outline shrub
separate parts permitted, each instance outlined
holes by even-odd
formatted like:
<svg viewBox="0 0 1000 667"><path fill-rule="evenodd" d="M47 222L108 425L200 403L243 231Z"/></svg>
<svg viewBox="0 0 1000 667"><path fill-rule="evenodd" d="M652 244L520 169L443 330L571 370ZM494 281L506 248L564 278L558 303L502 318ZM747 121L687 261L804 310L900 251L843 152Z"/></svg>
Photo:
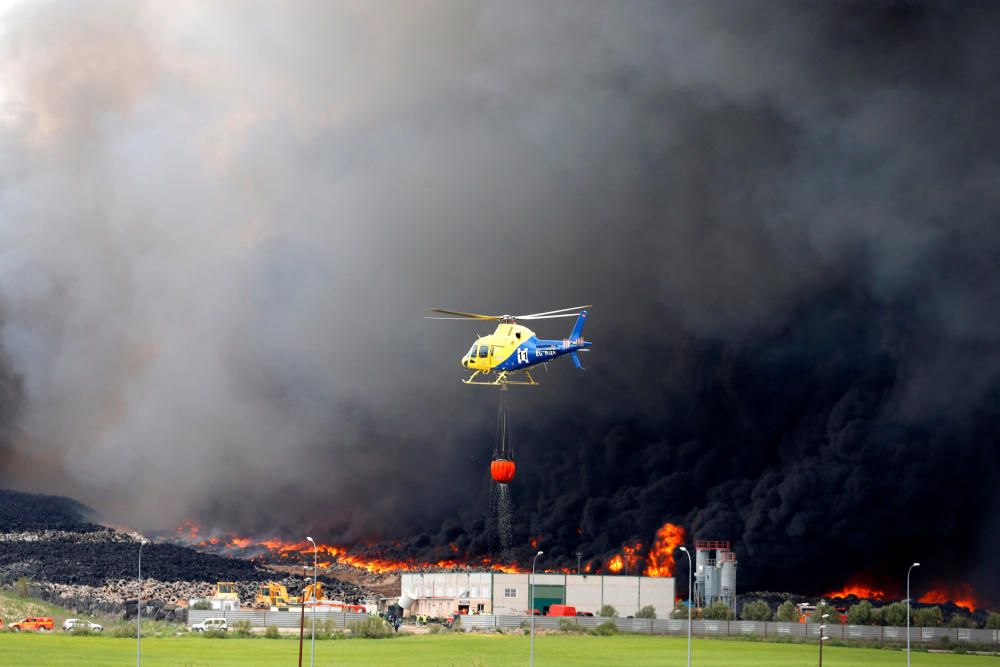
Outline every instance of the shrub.
<svg viewBox="0 0 1000 667"><path fill-rule="evenodd" d="M127 638L136 636L136 627L135 623L124 623L120 624L117 624L105 630L105 634L118 638Z"/></svg>
<svg viewBox="0 0 1000 667"><path fill-rule="evenodd" d="M789 600L786 600L778 607L775 619L780 622L797 622L799 618L799 611L795 604Z"/></svg>
<svg viewBox="0 0 1000 667"><path fill-rule="evenodd" d="M565 618L559 619L559 630L562 632L578 633L583 631L583 629L575 619Z"/></svg>
<svg viewBox="0 0 1000 667"><path fill-rule="evenodd" d="M352 637L373 638L389 638L395 636L393 629L382 618L375 616L369 616L364 620L352 622L349 627L351 631Z"/></svg>
<svg viewBox="0 0 1000 667"><path fill-rule="evenodd" d="M905 626L907 618L907 607L904 603L896 602L889 605L882 607L885 624L891 626Z"/></svg>
<svg viewBox="0 0 1000 667"><path fill-rule="evenodd" d="M589 634L597 636L608 636L620 634L620 632L616 624L611 620L607 620L599 625L595 628L589 631Z"/></svg>
<svg viewBox="0 0 1000 667"><path fill-rule="evenodd" d="M987 629L1000 629L1000 613L994 612L990 612L987 618L986 625Z"/></svg>
<svg viewBox="0 0 1000 667"><path fill-rule="evenodd" d="M206 599L200 599L190 606L190 609L197 610L211 610L212 606L210 601Z"/></svg>
<svg viewBox="0 0 1000 667"><path fill-rule="evenodd" d="M960 613L953 613L948 622L948 626L952 628L974 628L976 625L971 617L965 615Z"/></svg>
<svg viewBox="0 0 1000 667"><path fill-rule="evenodd" d="M329 639L335 631L335 626L331 619L326 619L316 625L315 635L317 639ZM311 626L310 621L307 616L305 630L306 635L311 634Z"/></svg>
<svg viewBox="0 0 1000 667"><path fill-rule="evenodd" d="M656 619L657 617L654 605L647 605L639 610L636 614L634 618L651 619Z"/></svg>
<svg viewBox="0 0 1000 667"><path fill-rule="evenodd" d="M685 604L674 608L670 615L670 619L687 620L688 618L688 608ZM698 618L693 609L691 615L692 619Z"/></svg>
<svg viewBox="0 0 1000 667"><path fill-rule="evenodd" d="M735 616L734 612L724 602L716 601L704 608L702 615L705 620L732 620Z"/></svg>
<svg viewBox="0 0 1000 667"><path fill-rule="evenodd" d="M200 633L203 637L211 639L225 639L230 633L219 630L211 629L213 630L207 630L201 633Z"/></svg>
<svg viewBox="0 0 1000 667"><path fill-rule="evenodd" d="M238 636L244 638L253 636L253 628L252 623L248 620L241 620L233 623L231 630L233 632Z"/></svg>
<svg viewBox="0 0 1000 667"><path fill-rule="evenodd" d="M936 606L932 607L918 609L912 612L912 617L913 625L919 627L935 627L943 625L943 618L942 613L939 607Z"/></svg>
<svg viewBox="0 0 1000 667"><path fill-rule="evenodd" d="M14 585L14 592L17 597L25 598L29 596L29 586L31 582L27 577L22 577L17 579Z"/></svg>
<svg viewBox="0 0 1000 667"><path fill-rule="evenodd" d="M616 609L610 604L606 604L601 607L598 613L599 616L604 617L617 617L618 613Z"/></svg>
<svg viewBox="0 0 1000 667"><path fill-rule="evenodd" d="M70 630L70 634L80 636L87 636L95 634L88 625L84 624L80 624L75 626Z"/></svg>
<svg viewBox="0 0 1000 667"><path fill-rule="evenodd" d="M428 630L429 634L441 634L446 631L443 626L439 624L432 624L428 626Z"/></svg>
<svg viewBox="0 0 1000 667"><path fill-rule="evenodd" d="M276 625L270 625L265 628L264 637L268 639L276 639L280 638L280 633Z"/></svg>
<svg viewBox="0 0 1000 667"><path fill-rule="evenodd" d="M772 617L769 605L763 600L754 600L743 605L741 612L741 619L749 621L770 621Z"/></svg>
<svg viewBox="0 0 1000 667"><path fill-rule="evenodd" d="M868 600L864 600L849 607L847 613L847 623L854 625L868 625L872 624L873 609L871 604Z"/></svg>

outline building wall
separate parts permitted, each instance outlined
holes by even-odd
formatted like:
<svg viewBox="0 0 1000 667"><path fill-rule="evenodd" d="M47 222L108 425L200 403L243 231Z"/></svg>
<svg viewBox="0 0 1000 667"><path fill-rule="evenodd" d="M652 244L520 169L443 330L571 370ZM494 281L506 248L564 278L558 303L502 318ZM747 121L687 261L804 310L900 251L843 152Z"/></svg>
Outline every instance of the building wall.
<svg viewBox="0 0 1000 667"><path fill-rule="evenodd" d="M401 592L411 594L415 599L414 605L407 611L406 616L423 615L434 617L445 617L459 611L461 605L469 605L469 613L479 611L482 605L482 613L492 613L492 572L436 572L434 573L402 573L401 578Z"/></svg>
<svg viewBox="0 0 1000 667"><path fill-rule="evenodd" d="M603 603L603 577L599 575L567 575L567 586L566 605L575 606L578 612L589 612L596 615Z"/></svg>
<svg viewBox="0 0 1000 667"><path fill-rule="evenodd" d="M674 607L675 582L673 578L627 577L621 576L540 574L535 576L535 584L540 585L561 585L565 587L565 603L577 608L577 612L589 612L596 615L604 604L612 604L620 616L633 616L642 606L653 605L659 618L666 618ZM493 609L495 614L526 614L530 608L529 593L529 575L496 573L494 577ZM506 596L507 589L514 589L517 597L511 598Z"/></svg>
<svg viewBox="0 0 1000 667"><path fill-rule="evenodd" d="M425 614L429 616L443 617L459 611L459 604L468 604L471 611L477 611L478 605L483 604L483 613L503 615L526 615L530 611L529 588L530 574L514 574L483 572L449 572L445 573L405 573L401 575L402 592L413 594L415 601L407 615ZM675 583L674 578L662 578L591 575L537 574L534 580L536 585L563 587L565 604L576 607L578 612L589 612L596 615L604 604L612 604L621 617L634 616L642 606L651 605L655 607L658 618L667 618L674 607Z"/></svg>
<svg viewBox="0 0 1000 667"><path fill-rule="evenodd" d="M512 574L496 573L494 577L493 609L495 614L521 615L529 613L529 574Z"/></svg>
<svg viewBox="0 0 1000 667"><path fill-rule="evenodd" d="M647 578L641 579L639 608L649 605L654 606L658 618L669 618L669 614L674 610L676 595L675 578Z"/></svg>

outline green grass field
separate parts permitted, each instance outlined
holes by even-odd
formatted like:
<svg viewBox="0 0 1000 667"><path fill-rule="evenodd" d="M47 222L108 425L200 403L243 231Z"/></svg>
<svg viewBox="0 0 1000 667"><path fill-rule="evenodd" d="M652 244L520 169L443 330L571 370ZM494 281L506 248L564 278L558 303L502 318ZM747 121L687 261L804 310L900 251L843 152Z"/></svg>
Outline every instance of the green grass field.
<svg viewBox="0 0 1000 667"><path fill-rule="evenodd" d="M460 667L496 667L528 664L529 638L525 636L448 634L381 640L317 640L317 666L380 665ZM536 637L535 654L538 667L561 665L604 667L608 665L650 666L685 665L686 641L682 638L631 636L604 637L552 635ZM297 665L298 642L286 640L187 637L143 639L143 665L162 667L240 667ZM0 665L42 667L99 667L131 664L135 657L135 641L124 638L0 634ZM816 664L817 648L811 645L695 639L693 663L701 667L797 667ZM825 667L902 665L906 662L902 651L836 647L827 647L824 652ZM1000 665L996 657L913 652L912 663L915 667ZM305 665L310 657L308 637L305 646Z"/></svg>

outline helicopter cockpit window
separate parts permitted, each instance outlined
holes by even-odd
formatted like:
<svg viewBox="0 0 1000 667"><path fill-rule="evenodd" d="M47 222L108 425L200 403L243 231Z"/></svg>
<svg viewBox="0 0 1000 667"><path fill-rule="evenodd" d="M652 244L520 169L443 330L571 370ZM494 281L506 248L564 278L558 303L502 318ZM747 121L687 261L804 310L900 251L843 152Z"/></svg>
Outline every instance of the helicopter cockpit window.
<svg viewBox="0 0 1000 667"><path fill-rule="evenodd" d="M474 344L471 348L468 354L469 357L472 358L476 356L477 348L478 347Z"/></svg>
<svg viewBox="0 0 1000 667"><path fill-rule="evenodd" d="M488 351L488 346L480 346L479 348L478 357L483 358L487 357Z"/></svg>

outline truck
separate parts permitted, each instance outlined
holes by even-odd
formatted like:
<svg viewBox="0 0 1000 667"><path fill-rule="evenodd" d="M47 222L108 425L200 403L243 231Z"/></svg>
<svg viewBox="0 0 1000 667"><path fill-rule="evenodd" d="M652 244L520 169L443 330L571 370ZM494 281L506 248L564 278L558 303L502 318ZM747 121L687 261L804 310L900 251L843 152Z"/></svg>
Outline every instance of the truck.
<svg viewBox="0 0 1000 667"><path fill-rule="evenodd" d="M33 616L23 618L8 625L9 629L15 632L26 631L52 631L54 627L54 621L52 617L37 617Z"/></svg>
<svg viewBox="0 0 1000 667"><path fill-rule="evenodd" d="M575 617L578 615L575 607L562 604L552 604L549 608L547 616L568 617Z"/></svg>

